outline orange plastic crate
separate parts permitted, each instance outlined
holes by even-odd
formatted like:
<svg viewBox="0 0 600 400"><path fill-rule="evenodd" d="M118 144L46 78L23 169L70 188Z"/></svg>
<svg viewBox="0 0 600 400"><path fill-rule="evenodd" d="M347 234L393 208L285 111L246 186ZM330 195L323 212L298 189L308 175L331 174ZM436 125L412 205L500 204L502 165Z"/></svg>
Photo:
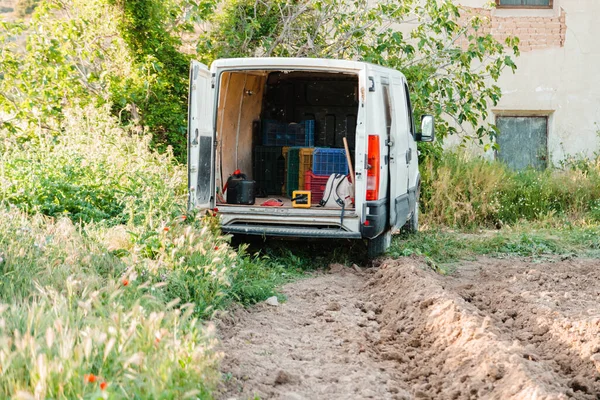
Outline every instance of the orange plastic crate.
<svg viewBox="0 0 600 400"><path fill-rule="evenodd" d="M302 189L305 187L305 176L306 172L312 170L313 162L313 153L316 148L301 148L299 151L299 181L298 187Z"/></svg>

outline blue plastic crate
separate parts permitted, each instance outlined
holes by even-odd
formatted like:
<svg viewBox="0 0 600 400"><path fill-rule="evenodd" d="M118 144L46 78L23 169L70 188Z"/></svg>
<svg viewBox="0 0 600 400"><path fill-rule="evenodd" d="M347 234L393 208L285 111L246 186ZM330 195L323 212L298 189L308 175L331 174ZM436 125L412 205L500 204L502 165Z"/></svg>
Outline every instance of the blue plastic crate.
<svg viewBox="0 0 600 400"><path fill-rule="evenodd" d="M295 146L314 147L314 120L306 120L299 123L292 123L288 125L287 136L288 142L290 146Z"/></svg>
<svg viewBox="0 0 600 400"><path fill-rule="evenodd" d="M270 120L264 120L262 132L263 136L263 145L268 146L295 146L314 147L314 120L307 120L296 123L289 123L291 124Z"/></svg>
<svg viewBox="0 0 600 400"><path fill-rule="evenodd" d="M282 122L271 120L263 120L262 123L263 145L268 146L287 146L286 141L287 143L287 124Z"/></svg>
<svg viewBox="0 0 600 400"><path fill-rule="evenodd" d="M312 170L315 175L330 175L335 173L348 175L349 171L345 150L336 148L316 148L313 154L313 165Z"/></svg>

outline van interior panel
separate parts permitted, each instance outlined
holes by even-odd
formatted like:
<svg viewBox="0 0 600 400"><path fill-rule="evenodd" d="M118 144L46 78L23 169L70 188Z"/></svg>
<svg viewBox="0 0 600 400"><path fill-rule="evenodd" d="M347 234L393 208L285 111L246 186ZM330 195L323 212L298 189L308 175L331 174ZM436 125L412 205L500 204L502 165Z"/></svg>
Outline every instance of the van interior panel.
<svg viewBox="0 0 600 400"><path fill-rule="evenodd" d="M271 72L268 77L263 110L263 119L284 121L288 123L311 119L315 121L315 146L343 148L343 137L346 136L351 150L354 146L358 105L358 80L356 76L338 73L292 72L288 73L280 72Z"/></svg>
<svg viewBox="0 0 600 400"><path fill-rule="evenodd" d="M266 75L249 74L244 72L227 72L222 74L217 118L218 146L218 159L221 159L225 182L229 174L238 169L245 173L250 179L252 170L253 126L253 121L259 120L262 109L262 100ZM217 181L221 180L218 175Z"/></svg>
<svg viewBox="0 0 600 400"><path fill-rule="evenodd" d="M217 165L216 186L221 189L234 171L239 170L249 179L260 180L253 174L260 174L260 169L253 171L253 159L257 146L273 145L263 143L263 121L274 121L285 125L314 120L314 147L344 148L343 137L347 138L352 158L354 159L355 138L358 108L358 79L357 75L338 73L294 71L230 71L221 73L216 125L217 135ZM256 204L260 205L269 198L277 198L284 201L283 207L292 207L288 192L274 193L271 189L270 193L257 193L262 196L256 198ZM280 170L277 175L287 179L287 171ZM279 146L279 152L286 146Z"/></svg>

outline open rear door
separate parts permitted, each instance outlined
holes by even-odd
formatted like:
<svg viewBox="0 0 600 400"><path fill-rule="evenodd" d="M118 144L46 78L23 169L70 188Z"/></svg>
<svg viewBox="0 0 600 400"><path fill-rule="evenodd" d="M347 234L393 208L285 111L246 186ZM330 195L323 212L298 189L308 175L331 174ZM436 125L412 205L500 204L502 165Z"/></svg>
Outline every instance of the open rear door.
<svg viewBox="0 0 600 400"><path fill-rule="evenodd" d="M211 86L211 77L208 67L196 61L192 61L190 69L190 79L188 113L188 183L189 195L188 208L214 208L214 203L214 147L213 112L214 90Z"/></svg>
<svg viewBox="0 0 600 400"><path fill-rule="evenodd" d="M409 171L408 166L412 157L416 157L416 154L412 154L408 141L408 131L409 127L405 110L406 104L403 93L402 81L394 76L390 90L392 101L392 127L391 131L390 156L390 226L400 228L405 224L409 213L408 176Z"/></svg>

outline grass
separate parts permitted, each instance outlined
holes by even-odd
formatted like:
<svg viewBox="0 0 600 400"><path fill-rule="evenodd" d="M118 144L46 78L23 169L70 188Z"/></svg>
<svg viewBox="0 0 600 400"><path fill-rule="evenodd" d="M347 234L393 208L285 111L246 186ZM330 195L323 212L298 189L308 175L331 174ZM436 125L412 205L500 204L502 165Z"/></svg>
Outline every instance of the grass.
<svg viewBox="0 0 600 400"><path fill-rule="evenodd" d="M600 155L596 155L590 159L576 159L565 161L560 169L514 171L510 170L503 164L458 153L445 153L437 159L425 160L422 166L424 180L422 194L422 204L429 223L433 226L442 226L466 229L494 228L526 221L538 221L553 217L575 220L585 217L590 222L597 222L600 215Z"/></svg>
<svg viewBox="0 0 600 400"><path fill-rule="evenodd" d="M422 231L414 235L405 234L395 237L389 252L390 256L395 258L415 255L424 256L433 267L443 273L450 273L457 268L461 260L472 259L478 256L501 257L511 256L541 258L562 255L574 255L582 257L600 257L600 225L583 225L579 226L567 225L561 227L551 226L540 226L534 223L523 223L512 227L499 230L459 231L440 228Z"/></svg>

